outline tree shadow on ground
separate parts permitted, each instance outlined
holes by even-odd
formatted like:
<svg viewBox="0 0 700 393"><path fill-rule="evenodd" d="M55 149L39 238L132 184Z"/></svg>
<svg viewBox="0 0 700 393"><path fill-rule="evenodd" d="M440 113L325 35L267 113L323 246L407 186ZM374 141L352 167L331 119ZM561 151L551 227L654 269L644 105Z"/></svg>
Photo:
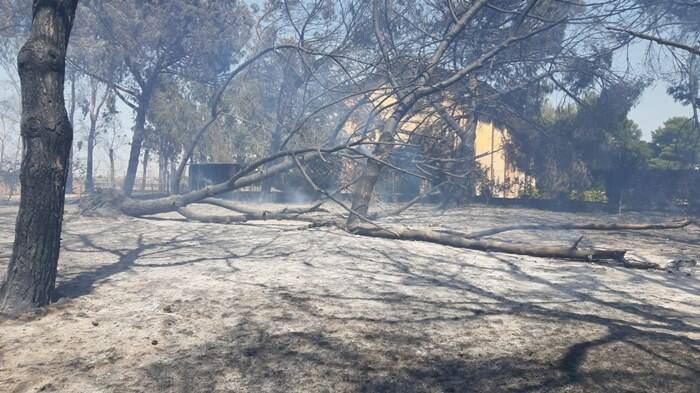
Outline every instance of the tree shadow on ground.
<svg viewBox="0 0 700 393"><path fill-rule="evenodd" d="M622 291L608 287L593 273L581 274L584 264L567 262L567 282L554 281L522 268L516 258L497 254L477 253L495 263L468 262L416 251L406 242L372 241L353 248L325 246L342 257L340 269L352 281L372 283L361 294L310 285L289 287L255 284L275 296L263 309L245 310L246 305L231 305L232 312L247 316L219 336L192 347L178 348L158 361L137 367L142 377L133 391L174 392L403 392L697 392L700 375L700 347L698 318L631 297ZM177 251L203 239L199 234L147 241L140 235L132 247L122 248L97 244L90 235L77 236L82 247L70 251L107 253L117 260L59 281L58 293L68 298L84 296L115 275L137 268L166 268L216 260L213 256L189 257ZM239 255L224 247L216 254L227 260L246 257L268 261L290 254L285 245L272 247L277 238L254 241L248 251ZM482 275L502 275L505 280L533 283L538 288L520 289L516 294L483 283ZM166 263L143 261L161 253L169 255ZM631 278L660 279L657 275L627 272ZM105 391L131 391L121 386L105 385ZM268 316L291 314L291 321ZM358 310L357 301L372 305ZM283 323L297 321L296 330ZM544 292L554 300L540 300ZM499 328L512 322L513 329ZM214 239L203 246L216 246ZM685 290L696 293L691 284ZM512 332L499 338L503 330Z"/></svg>
<svg viewBox="0 0 700 393"><path fill-rule="evenodd" d="M81 234L76 236L80 246L63 246L68 251L82 253L105 253L116 258L116 262L112 263L102 264L92 270L79 272L70 278L60 275L54 294L54 301L61 299L73 299L92 293L97 285L107 282L112 276L122 273L131 271L135 268L172 268L199 263L209 263L217 261L224 261L228 267L227 273L234 273L239 270L232 265L233 260L250 257L276 242L278 238L274 238L254 244L244 254L238 254L218 243L211 241L203 234L178 234L168 238L148 242L144 240L143 234L139 234L133 246L125 248L99 245L92 238L98 235L92 236ZM186 254L178 255L178 251L190 248L193 243L205 244L206 246L218 248L219 256L207 256L191 257ZM155 257L159 255L168 255L167 261L162 263L152 262L144 263L142 259Z"/></svg>
<svg viewBox="0 0 700 393"><path fill-rule="evenodd" d="M196 347L183 349L170 358L144 366L141 370L151 391L192 392L231 391L258 392L382 392L387 393L472 392L697 392L700 378L700 340L691 337L700 335L700 328L669 309L641 303L632 298L616 300L602 299L596 294L610 290L600 283L587 283L586 290L551 281L524 271L507 258L495 256L500 267L491 268L519 280L528 280L556 295L559 301L548 302L530 301L540 293L521 293L512 296L482 284L478 276L469 278L444 271L439 263L460 264L412 251L399 245L390 250L377 248L375 256L354 254L354 258L365 258L389 277L386 282L378 281L362 295L352 295L315 288L264 287L276 292L278 301L269 305L271 313L292 309L295 319L305 321L297 331L282 330L270 319L250 317L229 328L226 334ZM498 337L489 328L505 318L521 327L508 336ZM396 282L406 289L434 288L433 298L409 292L397 292ZM376 303L376 314L353 310L357 301ZM349 261L346 272L363 277L372 272L359 270ZM465 299L456 301L441 299L438 290ZM528 331L527 327L536 328L539 332ZM570 299L577 307L569 306Z"/></svg>
<svg viewBox="0 0 700 393"><path fill-rule="evenodd" d="M182 351L176 357L147 365L142 370L151 391L192 392L234 391L267 392L380 392L390 393L447 392L536 392L555 391L578 392L694 392L699 376L700 360L697 353L692 354L680 343L663 335L648 334L636 337L614 334L596 340L577 343L561 359L533 354L529 356L486 356L482 358L461 352L456 346L453 354L433 355L429 353L430 340L419 336L419 331L407 336L395 331L366 329L360 341L343 339L332 333L320 331L311 331L270 334L271 326L260 326L248 322L236 326L228 335L198 347Z"/></svg>

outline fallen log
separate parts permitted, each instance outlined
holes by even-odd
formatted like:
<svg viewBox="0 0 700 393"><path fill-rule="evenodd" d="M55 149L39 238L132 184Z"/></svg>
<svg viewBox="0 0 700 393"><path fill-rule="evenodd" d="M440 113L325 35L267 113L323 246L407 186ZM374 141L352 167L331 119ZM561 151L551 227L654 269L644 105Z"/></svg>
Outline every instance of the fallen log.
<svg viewBox="0 0 700 393"><path fill-rule="evenodd" d="M313 148L282 152L265 158L250 165L225 182L208 186L202 189L179 195L172 195L167 197L148 200L139 200L126 197L116 192L109 190L95 193L81 200L81 212L85 214L91 211L105 208L117 211L129 216L137 217L177 211L191 204L228 192L258 183L265 179L283 172L294 167L299 163L310 162L316 160L323 154L332 154L356 145L362 141L357 141L350 144L328 148ZM268 167L261 168L269 163L278 160L282 161ZM294 157L293 161L288 157Z"/></svg>
<svg viewBox="0 0 700 393"><path fill-rule="evenodd" d="M592 248L582 249L576 244L569 246L547 246L471 239L459 236L426 229L414 229L402 227L392 226L391 232L362 224L354 227L351 232L359 235L382 238L400 240L421 241L461 248L490 252L497 252L538 257L554 258L589 261L613 260L625 264L626 250L609 250ZM655 268L659 265L650 266L645 268ZM633 267L639 267L636 263Z"/></svg>
<svg viewBox="0 0 700 393"><path fill-rule="evenodd" d="M315 223L320 220L296 214L291 214L271 213L263 211L237 215L210 215L197 212L188 207L182 207L177 209L177 212L184 217L191 220L204 223L226 224L241 223L251 221L276 220L291 220L295 221Z"/></svg>
<svg viewBox="0 0 700 393"><path fill-rule="evenodd" d="M197 202L200 203L212 205L220 207L240 213L246 214L281 215L305 214L309 213L318 212L328 213L329 211L320 207L323 204L327 201L322 201L310 207L285 207L281 209L271 210L260 210L252 209L242 204L235 201L216 198L207 198Z"/></svg>
<svg viewBox="0 0 700 393"><path fill-rule="evenodd" d="M570 224L533 224L517 225L493 228L481 231L468 233L464 233L453 231L442 231L446 233L460 235L471 239L485 237L509 231L524 230L584 230L607 231L614 231L618 230L623 231L654 230L679 229L684 228L696 222L692 220L685 220L677 222L642 224L608 223L604 224L598 223Z"/></svg>
<svg viewBox="0 0 700 393"><path fill-rule="evenodd" d="M432 230L422 230L392 226L388 228L379 228L365 224L358 225L349 230L345 227L342 220L328 220L317 217L310 217L282 215L268 216L257 215L223 216L200 214L186 207L176 210L186 218L198 222L220 224L234 224L254 220L290 220L312 223L306 228L312 228L332 226L353 234L369 237L408 241L420 241L459 248L490 252L530 256L544 258L551 258L600 263L634 269L653 270L665 270L661 265L650 262L630 260L625 259L626 251L591 248L579 249L580 238L570 246L542 246L520 243L511 243L469 239Z"/></svg>

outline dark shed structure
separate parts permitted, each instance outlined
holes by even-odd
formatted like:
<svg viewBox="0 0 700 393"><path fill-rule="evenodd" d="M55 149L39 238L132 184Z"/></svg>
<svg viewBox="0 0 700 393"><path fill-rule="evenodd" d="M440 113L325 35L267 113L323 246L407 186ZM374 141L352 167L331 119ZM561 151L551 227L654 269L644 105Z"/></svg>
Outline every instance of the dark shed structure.
<svg viewBox="0 0 700 393"><path fill-rule="evenodd" d="M242 165L235 163L204 163L200 164L193 164L189 166L189 188L191 191L201 189L209 185L222 183L228 180L242 169Z"/></svg>

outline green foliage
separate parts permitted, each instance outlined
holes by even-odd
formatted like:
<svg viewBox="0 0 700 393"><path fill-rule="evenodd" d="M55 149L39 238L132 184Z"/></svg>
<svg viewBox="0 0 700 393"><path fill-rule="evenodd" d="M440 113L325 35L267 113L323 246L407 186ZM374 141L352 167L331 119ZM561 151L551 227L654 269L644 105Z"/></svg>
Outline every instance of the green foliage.
<svg viewBox="0 0 700 393"><path fill-rule="evenodd" d="M554 196L587 189L591 184L591 170L596 169L619 169L632 170L645 166L650 153L641 138L641 132L635 124L627 119L627 114L641 92L644 85L638 81L610 86L598 94L590 93L580 101L579 105L569 105L556 108L547 105L542 108L534 126L514 130L508 151L518 167L537 178L537 188L546 196Z"/></svg>
<svg viewBox="0 0 700 393"><path fill-rule="evenodd" d="M700 130L696 129L694 119L681 117L675 117L666 121L662 127L653 132L651 146L654 156L650 163L653 168L664 169L695 169L699 167L700 163Z"/></svg>
<svg viewBox="0 0 700 393"><path fill-rule="evenodd" d="M227 70L245 44L250 33L251 17L246 6L241 1L219 0L214 1L200 0L139 1L129 0L101 1L86 0L81 2L80 14L76 21L76 28L90 37L94 46L104 45L109 48L109 56L118 65L120 73L111 76L114 82L119 82L132 89L148 89L146 85L158 75L175 74L192 80L209 81ZM94 72L101 73L100 68Z"/></svg>
<svg viewBox="0 0 700 393"><path fill-rule="evenodd" d="M568 199L573 200L587 202L591 202L604 203L608 201L607 197L606 192L602 186L599 185L589 190L579 191L572 191L569 195Z"/></svg>
<svg viewBox="0 0 700 393"><path fill-rule="evenodd" d="M646 167L651 158L652 152L648 144L641 140L642 132L638 125L629 119L625 119L619 126L611 128L603 136L604 138L598 152L593 158L591 166L597 169L611 169L632 171Z"/></svg>

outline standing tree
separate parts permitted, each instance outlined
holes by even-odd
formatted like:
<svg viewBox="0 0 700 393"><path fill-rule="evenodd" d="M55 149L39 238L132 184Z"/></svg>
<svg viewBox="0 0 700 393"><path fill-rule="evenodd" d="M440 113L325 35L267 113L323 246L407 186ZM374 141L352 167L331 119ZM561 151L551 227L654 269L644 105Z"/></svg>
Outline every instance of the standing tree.
<svg viewBox="0 0 700 393"><path fill-rule="evenodd" d="M372 0L373 33L379 53L381 73L396 100L386 115L379 137L380 144L373 150L374 157L367 160L362 176L355 187L352 205L353 214L349 215L348 226L358 224L360 216L367 214L374 189L384 166L383 161L390 155L396 134L401 128L402 123L420 102L469 80L477 70L485 67L492 68L504 61L512 67L529 62L535 62L534 53L522 54L519 58L511 59L504 55L501 61L497 56L536 37L540 39L547 32L556 33L556 27L563 28L568 6L548 8L547 2L530 1L526 2L518 1L505 2L509 12L489 7L487 1L478 0L463 4L446 12L431 2L415 2L403 4L391 4L377 0ZM478 36L484 39L476 49L469 46ZM505 68L498 73L506 80L509 70ZM538 17L544 11L548 12L547 18Z"/></svg>
<svg viewBox="0 0 700 393"><path fill-rule="evenodd" d="M103 68L83 70L108 84L122 101L135 112L135 118L128 165L123 187L124 194L129 195L134 187L148 115L155 95L160 88L164 75L207 83L214 83L230 66L234 58L240 51L248 36L250 17L247 6L241 1L192 1L144 2L132 0L120 0L107 2L94 1L86 2L85 19L95 31L95 36L110 48L111 58L117 63L116 72L111 71L105 76Z"/></svg>
<svg viewBox="0 0 700 393"><path fill-rule="evenodd" d="M92 77L88 77L89 93L89 100L84 101L81 106L82 114L89 118L89 127L87 137L87 149L85 187L87 192L93 192L95 188L94 183L94 151L98 138L101 114L107 115L105 117L113 116L117 110L114 107L114 98L110 90L96 79ZM103 112L103 108L106 104L108 111Z"/></svg>
<svg viewBox="0 0 700 393"><path fill-rule="evenodd" d="M54 287L59 253L68 163L72 140L72 126L69 121L64 102L64 80L66 52L78 0L33 0L31 35L18 54L18 65L22 91L22 109L21 130L24 146L24 152L21 170L21 200L16 225L14 246L6 280L0 291L0 310L6 314L16 315L50 303Z"/></svg>

